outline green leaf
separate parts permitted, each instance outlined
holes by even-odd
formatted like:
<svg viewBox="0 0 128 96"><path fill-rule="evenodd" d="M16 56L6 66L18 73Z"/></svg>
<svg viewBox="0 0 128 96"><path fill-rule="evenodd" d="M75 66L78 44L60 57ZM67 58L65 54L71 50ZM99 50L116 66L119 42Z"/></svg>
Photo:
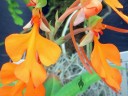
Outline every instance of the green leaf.
<svg viewBox="0 0 128 96"><path fill-rule="evenodd" d="M50 75L44 84L44 85L46 89L46 96L54 96L54 94L58 92L58 91L62 86L62 85L59 79L54 75Z"/></svg>
<svg viewBox="0 0 128 96"><path fill-rule="evenodd" d="M36 6L37 8L41 8L46 6L47 4L47 0L38 0L38 2Z"/></svg>
<svg viewBox="0 0 128 96"><path fill-rule="evenodd" d="M58 18L58 10L55 15L55 19L57 22Z"/></svg>
<svg viewBox="0 0 128 96"><path fill-rule="evenodd" d="M59 90L58 91L55 95L56 96L75 96L79 93L86 91L90 85L91 85L99 80L100 80L100 78L96 73L90 74L87 72L85 72L83 73L74 79L70 82L65 85Z"/></svg>
<svg viewBox="0 0 128 96"><path fill-rule="evenodd" d="M15 12L18 14L22 14L23 12L21 10L17 9L15 9Z"/></svg>
<svg viewBox="0 0 128 96"><path fill-rule="evenodd" d="M59 45L60 45L67 41L67 40L64 39L64 37L61 37L54 42Z"/></svg>
<svg viewBox="0 0 128 96"><path fill-rule="evenodd" d="M13 14L12 16L14 20L15 24L22 26L24 22L22 18L17 15Z"/></svg>

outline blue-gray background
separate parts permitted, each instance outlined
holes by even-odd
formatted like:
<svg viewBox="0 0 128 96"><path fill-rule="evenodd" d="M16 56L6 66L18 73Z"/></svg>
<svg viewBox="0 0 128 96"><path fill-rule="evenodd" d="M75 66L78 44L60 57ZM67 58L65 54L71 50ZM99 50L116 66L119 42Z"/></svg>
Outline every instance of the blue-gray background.
<svg viewBox="0 0 128 96"><path fill-rule="evenodd" d="M21 31L22 30L22 26L18 26L14 24L13 20L9 12L8 11L7 6L8 6L5 0L1 0L0 3L0 42L3 42L5 38L5 37L13 33L17 33ZM128 49L128 34L117 33L117 32L112 31L108 30L104 30L104 34L101 36L100 41L103 43L112 43L116 45L120 51L127 51ZM114 12L113 11L110 15L105 18L104 23L107 24L112 25L117 27L122 28L128 29L128 24L127 24ZM16 0L18 1L20 5L20 9L25 13L20 16L24 19L24 24L25 24L30 20L31 16L31 14L29 10L26 6L22 1L23 0ZM8 56L7 56L4 48L4 44L3 46L0 46L0 65L1 65L9 60ZM127 16L128 14L128 0L121 0L119 1L123 4L124 8L122 10ZM103 12L101 13L107 12L107 9L103 9ZM46 6L46 9L44 10L48 11Z"/></svg>

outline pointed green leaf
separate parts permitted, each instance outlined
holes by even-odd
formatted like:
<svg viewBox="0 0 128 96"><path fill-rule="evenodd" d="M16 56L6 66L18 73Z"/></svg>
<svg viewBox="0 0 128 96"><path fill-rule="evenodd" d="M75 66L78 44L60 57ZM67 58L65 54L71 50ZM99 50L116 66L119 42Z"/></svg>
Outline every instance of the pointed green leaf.
<svg viewBox="0 0 128 96"><path fill-rule="evenodd" d="M58 20L58 9L55 15L55 20Z"/></svg>
<svg viewBox="0 0 128 96"><path fill-rule="evenodd" d="M90 74L87 72L85 72L83 73L74 79L70 82L65 85L59 90L58 91L55 95L56 96L75 96L79 93L86 91L90 85L91 85L99 80L100 80L100 78L96 73Z"/></svg>
<svg viewBox="0 0 128 96"><path fill-rule="evenodd" d="M15 12L18 14L22 14L23 12L21 10L17 9L15 9Z"/></svg>
<svg viewBox="0 0 128 96"><path fill-rule="evenodd" d="M58 91L62 86L62 85L59 79L54 75L50 75L44 84L46 91L46 96L56 96L54 94L58 92Z"/></svg>

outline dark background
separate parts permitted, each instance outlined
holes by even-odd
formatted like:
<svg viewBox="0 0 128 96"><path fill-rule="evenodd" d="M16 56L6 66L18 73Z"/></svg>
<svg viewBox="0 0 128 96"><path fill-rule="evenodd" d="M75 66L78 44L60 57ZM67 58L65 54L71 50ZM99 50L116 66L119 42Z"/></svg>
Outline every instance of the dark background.
<svg viewBox="0 0 128 96"><path fill-rule="evenodd" d="M9 12L8 11L8 7L7 7L8 5L5 0L1 0L0 3L0 42L3 42L5 39L5 37L13 33L17 33L21 31L23 26L19 26L14 24L13 20ZM128 34L124 34L115 32L110 30L104 30L104 34L101 36L100 41L103 43L112 43L116 45L120 51L127 51L128 49ZM107 24L117 27L122 28L128 29L128 24L127 24L114 12L111 13L111 14L104 19L104 23ZM30 11L22 1L23 0L17 0L20 5L20 9L24 12L23 13L21 16L24 20L24 25L29 21L31 17L31 13ZM6 62L10 60L9 59L5 51L4 45L2 46L0 46L0 65L1 65ZM128 15L128 0L121 0L119 1L123 4L124 8L121 11L127 15ZM103 14L108 11L105 7L102 11L102 15ZM48 6L46 7L45 8L45 13L47 13L49 8Z"/></svg>
<svg viewBox="0 0 128 96"><path fill-rule="evenodd" d="M18 33L18 32L22 31L22 26L15 25L11 16L8 10L8 6L7 8L8 5L5 0L0 0L0 42L3 42L7 36L13 33ZM21 8L24 14L20 16L24 19L24 24L25 24L30 20L31 16L31 15L30 11L22 1L23 0L17 0L20 5L21 5L20 8L20 10ZM8 61L9 61L9 59L5 51L4 45L2 46L0 46L0 65Z"/></svg>

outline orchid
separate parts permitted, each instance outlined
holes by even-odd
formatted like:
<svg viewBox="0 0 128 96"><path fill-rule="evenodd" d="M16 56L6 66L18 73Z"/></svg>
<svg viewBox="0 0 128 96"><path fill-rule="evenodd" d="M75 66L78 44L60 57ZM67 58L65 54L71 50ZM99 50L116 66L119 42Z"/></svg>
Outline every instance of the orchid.
<svg viewBox="0 0 128 96"><path fill-rule="evenodd" d="M16 67L15 72L16 77L25 82L26 83L28 83L30 76L31 75L35 86L37 86L41 84L45 80L46 76L46 72L42 65L38 62L38 57L39 59L43 65L48 66L55 63L58 59L60 55L61 51L58 45L47 39L43 37L39 34L40 18L39 9L33 9L33 24L34 24L32 29L29 33L25 34L13 34L7 37L5 41L6 50L11 59L15 62L21 59L22 57L24 52L26 51L26 56L25 61L20 64ZM47 47L47 52L46 50ZM19 47L20 46L22 47Z"/></svg>
<svg viewBox="0 0 128 96"><path fill-rule="evenodd" d="M93 16L88 19L87 26L83 31L88 31L87 35L84 36L81 41L79 45L79 47L76 43L74 35L75 34L73 28L73 24L76 15L75 14L70 24L70 32L75 49L76 49L81 61L87 70L91 73L90 65L95 71L108 86L114 90L114 91L119 92L121 83L122 82L122 78L121 74L118 69L114 68L113 68L108 64L107 60L111 61L112 62L118 66L122 65L121 64L120 58L120 54L118 50L115 45L111 44L102 44L98 41L99 35L100 33L101 35L103 34L102 30L104 30L106 28L111 29L109 30L121 31L125 33L126 32L128 32L128 30L114 27L112 26L106 25L102 23L103 19L97 16ZM94 48L91 54L91 61L88 59L86 55L82 46L89 44L91 41L92 43L94 39ZM110 51L113 50L113 52Z"/></svg>
<svg viewBox="0 0 128 96"><path fill-rule="evenodd" d="M74 92L69 93L73 96L82 91L86 89L93 83L101 79L112 89L116 92L119 92L121 88L120 87L122 81L122 77L120 71L116 68L112 67L109 63L110 62L117 66L121 66L120 52L117 47L113 44L102 44L99 40L100 36L105 32L102 32L106 29L112 30L118 32L127 33L128 30L108 25L103 23L103 18L97 15L102 11L102 0L76 0L59 18L57 11L55 18L56 19L54 28L47 20L42 12L42 8L47 4L47 0L29 0L27 6L33 6L32 12L32 16L27 24L23 27L24 33L22 34L12 34L5 38L5 48L7 53L11 60L11 61L4 64L3 65L0 72L0 79L3 85L0 89L0 96L47 96L49 90L51 91L50 96L54 95L57 96L66 96L70 90L66 89L69 88ZM61 49L57 43L57 40L61 44L65 42L71 38L74 46L83 65L82 65L88 72L79 75L79 77L75 79L70 84L70 82L65 86L62 87L61 83L58 78L53 78L57 76L55 76L47 78L49 74L47 74L47 67L55 64L58 60L61 54ZM104 2L114 10L124 21L128 23L128 17L118 10L117 8L123 8L122 4L117 0L109 1L111 0L104 0ZM72 14L69 20L70 28L70 32L65 36L62 35L59 39L56 39L55 36L57 32L61 25L64 21L70 14ZM90 54L91 54L90 59L85 53L83 46L93 42L94 42L93 49ZM82 32L86 33L78 43L76 42L75 35ZM78 25L84 21L84 28L78 28L77 24ZM40 30L46 33L46 37L41 35ZM60 73L62 71L58 68ZM54 84L51 86L49 87L50 84ZM72 88L75 86L75 90ZM16 63L19 62L19 64Z"/></svg>
<svg viewBox="0 0 128 96"><path fill-rule="evenodd" d="M27 84L17 78L14 73L15 69L18 65L13 63L7 62L9 63L5 63L2 67L0 74L1 80L4 85L3 85L1 89L0 87L0 93L1 93L0 95L3 96L23 96L23 91L25 88L26 90L25 94L24 96L36 96L34 95L38 94L38 96L45 96L45 89L43 85L41 83L38 87L34 87L34 85L32 80L31 78ZM16 83L12 86L8 84L12 83L13 82L14 82Z"/></svg>
<svg viewBox="0 0 128 96"><path fill-rule="evenodd" d="M118 66L120 66L121 65L120 56L119 52L115 45L111 44L102 44L99 42L97 37L95 35L94 38L94 48L91 54L91 63L92 61L91 65L92 67L98 74L109 86L111 88L117 92L119 92L120 88L120 83L121 85L122 78L121 74L118 69L114 68L111 67L106 60L109 60ZM112 50L114 51L111 51Z"/></svg>

